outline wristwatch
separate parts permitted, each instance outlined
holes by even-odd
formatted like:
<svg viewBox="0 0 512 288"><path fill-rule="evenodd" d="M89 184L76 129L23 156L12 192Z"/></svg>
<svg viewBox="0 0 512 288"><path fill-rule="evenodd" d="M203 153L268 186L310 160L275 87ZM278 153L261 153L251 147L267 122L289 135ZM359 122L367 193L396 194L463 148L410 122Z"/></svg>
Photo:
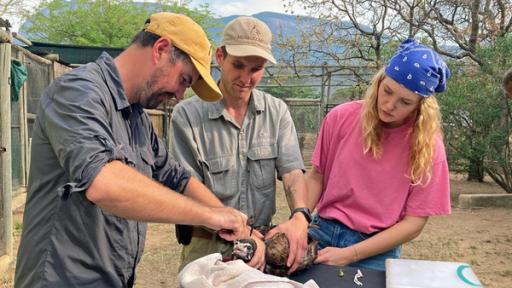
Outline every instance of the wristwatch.
<svg viewBox="0 0 512 288"><path fill-rule="evenodd" d="M290 218L291 219L295 213L299 212L303 214L304 215L306 220L308 223L309 225L312 221L312 216L310 210L306 207L300 207L293 209L291 213Z"/></svg>

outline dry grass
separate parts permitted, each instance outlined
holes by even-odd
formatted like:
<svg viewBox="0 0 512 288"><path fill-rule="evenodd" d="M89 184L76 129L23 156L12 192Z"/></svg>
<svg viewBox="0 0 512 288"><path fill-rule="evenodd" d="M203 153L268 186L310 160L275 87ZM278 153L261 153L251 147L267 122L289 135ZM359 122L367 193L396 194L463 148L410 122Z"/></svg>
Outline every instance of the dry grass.
<svg viewBox="0 0 512 288"><path fill-rule="evenodd" d="M453 214L445 217L432 217L421 235L416 239L404 245L402 257L407 258L465 262L471 265L486 288L507 288L512 287L512 225L512 211L508 209L487 208L474 210L464 210L454 209ZM174 225L158 224L149 224L145 253L137 271L138 275L136 287L140 288L145 287L151 288L158 287L177 287L176 278L181 249L175 240L174 231ZM464 181L457 176L453 176L451 184L452 188L452 194L469 193L502 193L498 186L491 183L472 183ZM274 223L279 223L288 218L289 211L279 183L278 187L277 212ZM13 268L7 274L0 277L0 287L12 287ZM22 211L16 211L15 218L15 227L21 223ZM18 244L20 230L15 232L15 240Z"/></svg>
<svg viewBox="0 0 512 288"><path fill-rule="evenodd" d="M490 288L507 288L512 287L512 226L512 211L508 209L487 208L475 210L466 210L454 209L453 214L449 216L437 217L432 217L422 233L419 237L403 246L402 258L463 262L470 263L485 287ZM174 239L174 225L152 224L149 230L146 252L138 269L138 276L137 287L177 287L176 278L177 268L179 264L180 247ZM482 183L466 182L455 174L451 183L452 194L469 193L504 193L493 183ZM289 211L279 182L278 184L277 214L274 219L274 223L279 223L287 219Z"/></svg>

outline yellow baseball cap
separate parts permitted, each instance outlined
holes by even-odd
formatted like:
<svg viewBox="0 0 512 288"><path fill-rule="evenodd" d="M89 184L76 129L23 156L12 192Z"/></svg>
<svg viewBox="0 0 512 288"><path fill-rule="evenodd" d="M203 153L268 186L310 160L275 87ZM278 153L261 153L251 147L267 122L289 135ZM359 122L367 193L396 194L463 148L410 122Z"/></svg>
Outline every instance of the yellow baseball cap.
<svg viewBox="0 0 512 288"><path fill-rule="evenodd" d="M215 101L221 99L222 95L216 83L210 73L210 68L212 53L212 47L205 33L201 27L190 18L185 15L167 12L161 12L150 15L149 22L145 25L144 30L169 39L173 45L188 54L193 64L200 74L201 78L197 81L191 87L196 94L205 101Z"/></svg>

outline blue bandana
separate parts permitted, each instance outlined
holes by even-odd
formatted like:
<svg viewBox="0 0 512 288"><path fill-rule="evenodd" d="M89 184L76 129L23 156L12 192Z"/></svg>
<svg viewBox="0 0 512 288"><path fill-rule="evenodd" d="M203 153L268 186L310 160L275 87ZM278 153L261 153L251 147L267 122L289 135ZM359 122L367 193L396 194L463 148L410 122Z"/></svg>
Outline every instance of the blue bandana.
<svg viewBox="0 0 512 288"><path fill-rule="evenodd" d="M408 39L403 41L395 54L391 59L386 67L385 74L408 89L421 96L426 97L430 96L435 92L442 92L446 90L446 81L451 74L447 66L438 53L413 39Z"/></svg>

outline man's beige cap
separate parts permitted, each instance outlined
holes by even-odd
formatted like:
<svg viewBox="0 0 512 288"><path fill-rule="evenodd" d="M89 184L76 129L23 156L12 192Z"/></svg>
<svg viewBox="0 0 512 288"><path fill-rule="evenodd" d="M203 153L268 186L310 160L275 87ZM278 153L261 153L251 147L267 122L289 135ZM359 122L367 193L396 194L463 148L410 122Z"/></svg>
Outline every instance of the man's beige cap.
<svg viewBox="0 0 512 288"><path fill-rule="evenodd" d="M272 49L271 45L272 39L272 34L268 26L263 22L253 17L245 16L240 16L228 23L224 29L224 34L221 46L225 46L228 54L239 57L250 56L258 56L266 59L276 65L276 61L272 54Z"/></svg>
<svg viewBox="0 0 512 288"><path fill-rule="evenodd" d="M147 31L171 40L172 45L183 51L190 56L193 64L199 72L201 78L192 85L193 91L202 99L208 101L215 101L221 99L222 95L216 83L212 77L210 71L212 52L212 47L205 33L201 27L191 19L185 15L166 12L161 12L150 15L149 21L144 28Z"/></svg>

